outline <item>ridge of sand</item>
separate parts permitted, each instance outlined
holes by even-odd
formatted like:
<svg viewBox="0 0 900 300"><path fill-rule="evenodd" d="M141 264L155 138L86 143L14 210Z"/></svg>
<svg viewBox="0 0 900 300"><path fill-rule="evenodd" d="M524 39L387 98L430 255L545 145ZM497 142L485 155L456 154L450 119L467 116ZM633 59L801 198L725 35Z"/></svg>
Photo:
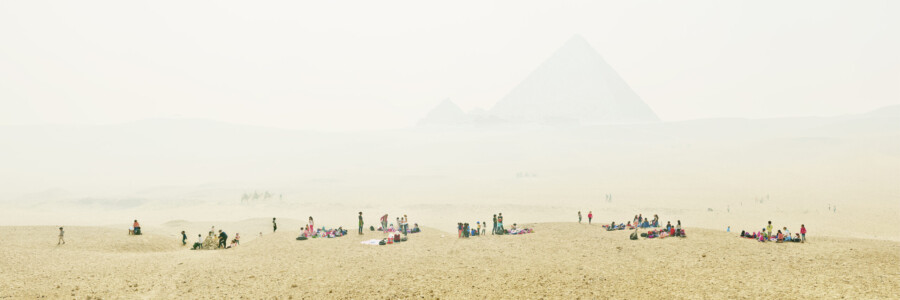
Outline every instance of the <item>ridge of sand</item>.
<svg viewBox="0 0 900 300"><path fill-rule="evenodd" d="M387 246L366 246L358 242L384 235L374 232L333 239L295 240L296 230L266 234L235 249L214 251L190 251L180 245L180 238L150 233L140 237L128 236L119 229L99 227L67 227L67 245L56 246L55 227L0 227L6 249L0 252L0 298L68 297L85 298L173 298L183 296L194 298L390 298L609 298L897 298L900 290L900 243L891 241L809 236L809 244L761 243L737 237L736 233L689 228L687 239L628 240L629 231L606 232L599 224L533 223L535 233L518 236L491 236L456 239L456 235L424 227L423 232L411 236L408 242Z"/></svg>

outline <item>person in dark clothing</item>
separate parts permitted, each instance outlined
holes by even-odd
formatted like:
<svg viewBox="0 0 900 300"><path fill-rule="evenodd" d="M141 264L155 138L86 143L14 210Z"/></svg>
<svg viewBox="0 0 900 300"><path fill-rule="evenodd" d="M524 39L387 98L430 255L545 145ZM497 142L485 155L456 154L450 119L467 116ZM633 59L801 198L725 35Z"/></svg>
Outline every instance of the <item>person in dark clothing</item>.
<svg viewBox="0 0 900 300"><path fill-rule="evenodd" d="M358 221L359 231L358 229L358 234L362 235L363 233L363 228L364 224L363 219L362 212L359 212Z"/></svg>
<svg viewBox="0 0 900 300"><path fill-rule="evenodd" d="M273 217L272 221L273 229L273 233L277 231L277 227L276 218Z"/></svg>
<svg viewBox="0 0 900 300"><path fill-rule="evenodd" d="M496 234L497 232L497 216L495 213L493 216L493 220L492 235Z"/></svg>
<svg viewBox="0 0 900 300"><path fill-rule="evenodd" d="M187 245L186 244L187 237L185 231L182 231L181 233L183 238L182 243L183 241L183 246Z"/></svg>
<svg viewBox="0 0 900 300"><path fill-rule="evenodd" d="M227 235L224 231L220 230L219 231L219 241L218 248L227 248L227 244L226 244L228 236Z"/></svg>

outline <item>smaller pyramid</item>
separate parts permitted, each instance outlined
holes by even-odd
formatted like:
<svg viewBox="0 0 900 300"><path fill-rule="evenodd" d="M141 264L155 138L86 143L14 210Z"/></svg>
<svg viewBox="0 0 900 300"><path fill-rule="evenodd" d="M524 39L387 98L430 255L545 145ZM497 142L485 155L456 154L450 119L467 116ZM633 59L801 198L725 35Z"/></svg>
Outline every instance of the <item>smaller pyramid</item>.
<svg viewBox="0 0 900 300"><path fill-rule="evenodd" d="M419 126L454 126L461 125L471 122L470 117L454 103L448 99L444 99L435 107L422 119L419 122Z"/></svg>

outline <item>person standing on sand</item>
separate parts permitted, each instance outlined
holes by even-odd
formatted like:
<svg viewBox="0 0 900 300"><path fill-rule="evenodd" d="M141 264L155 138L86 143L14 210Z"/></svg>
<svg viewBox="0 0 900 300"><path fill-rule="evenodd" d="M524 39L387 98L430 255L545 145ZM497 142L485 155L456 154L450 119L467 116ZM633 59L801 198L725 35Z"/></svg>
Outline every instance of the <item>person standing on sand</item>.
<svg viewBox="0 0 900 300"><path fill-rule="evenodd" d="M358 234L361 235L363 234L363 228L364 224L363 219L362 212L359 212L358 219Z"/></svg>
<svg viewBox="0 0 900 300"><path fill-rule="evenodd" d="M503 218L502 213L498 213L498 220L497 218L498 224L498 231L500 234L504 234L505 232L504 228L503 227Z"/></svg>
<svg viewBox="0 0 900 300"><path fill-rule="evenodd" d="M588 216L589 224L591 224L592 216L593 218L592 211L589 211Z"/></svg>
<svg viewBox="0 0 900 300"><path fill-rule="evenodd" d="M773 222L769 221L768 222L767 228L766 226L768 236L772 236L772 232L773 228L772 223Z"/></svg>
<svg viewBox="0 0 900 300"><path fill-rule="evenodd" d="M807 231L804 225L802 223L801 226L800 232L801 236L801 243L805 243L805 236Z"/></svg>
<svg viewBox="0 0 900 300"><path fill-rule="evenodd" d="M63 244L65 244L64 236L64 232L63 227L59 227L58 244L58 245Z"/></svg>
<svg viewBox="0 0 900 300"><path fill-rule="evenodd" d="M185 231L182 231L181 234L182 234L182 238L183 246L187 245L186 244L187 237Z"/></svg>
<svg viewBox="0 0 900 300"><path fill-rule="evenodd" d="M581 211L578 211L578 219L579 225L582 221L582 216Z"/></svg>
<svg viewBox="0 0 900 300"><path fill-rule="evenodd" d="M381 223L382 232L387 233L387 226L388 214L384 214L380 219Z"/></svg>
<svg viewBox="0 0 900 300"><path fill-rule="evenodd" d="M310 232L314 232L315 230L314 221L312 216L309 217L308 231Z"/></svg>
<svg viewBox="0 0 900 300"><path fill-rule="evenodd" d="M492 235L495 235L497 232L497 216L495 213L493 216L493 220Z"/></svg>
<svg viewBox="0 0 900 300"><path fill-rule="evenodd" d="M219 230L219 241L218 248L223 248L227 247L227 234L221 230Z"/></svg>
<svg viewBox="0 0 900 300"><path fill-rule="evenodd" d="M273 232L274 234L277 230L277 227L276 218L273 217L272 222L273 228Z"/></svg>
<svg viewBox="0 0 900 300"><path fill-rule="evenodd" d="M483 225L481 234L482 236L486 234L486 222L483 221L482 224Z"/></svg>

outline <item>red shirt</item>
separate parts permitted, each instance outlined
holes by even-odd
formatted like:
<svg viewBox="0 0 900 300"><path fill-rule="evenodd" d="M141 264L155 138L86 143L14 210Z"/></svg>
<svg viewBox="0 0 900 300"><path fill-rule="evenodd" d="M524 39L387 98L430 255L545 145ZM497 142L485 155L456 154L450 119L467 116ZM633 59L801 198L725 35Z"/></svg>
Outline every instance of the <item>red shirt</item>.
<svg viewBox="0 0 900 300"><path fill-rule="evenodd" d="M588 214L588 218L592 218L592 214Z"/></svg>
<svg viewBox="0 0 900 300"><path fill-rule="evenodd" d="M800 231L801 234L805 234L806 232L806 228L804 227L802 227Z"/></svg>
<svg viewBox="0 0 900 300"><path fill-rule="evenodd" d="M133 227L137 228L141 226L139 224L138 222L134 222Z"/></svg>

